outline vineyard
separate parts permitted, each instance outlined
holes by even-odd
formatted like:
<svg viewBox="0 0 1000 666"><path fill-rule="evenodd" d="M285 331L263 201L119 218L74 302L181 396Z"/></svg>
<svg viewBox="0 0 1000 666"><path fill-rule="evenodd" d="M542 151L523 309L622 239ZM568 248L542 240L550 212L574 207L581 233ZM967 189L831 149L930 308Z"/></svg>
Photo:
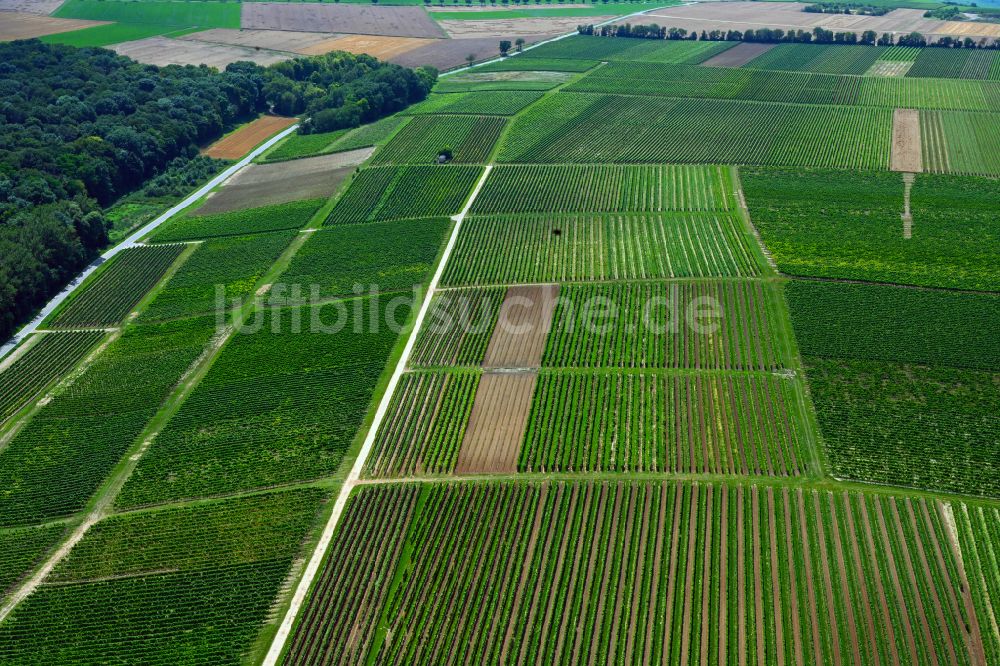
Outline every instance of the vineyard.
<svg viewBox="0 0 1000 666"><path fill-rule="evenodd" d="M0 424L35 397L54 380L75 367L104 336L103 332L73 332L40 334L26 342L27 347L11 364L0 370Z"/></svg>
<svg viewBox="0 0 1000 666"><path fill-rule="evenodd" d="M372 164L433 164L444 148L449 147L453 152L452 163L482 163L486 162L506 123L504 118L493 116L421 116L415 118L396 134L373 159Z"/></svg>
<svg viewBox="0 0 1000 666"><path fill-rule="evenodd" d="M350 187L339 200L327 220L326 224L356 223L392 219L445 216L457 213L481 174L481 168L472 166L418 166L396 167L383 166L363 169L356 175Z"/></svg>
<svg viewBox="0 0 1000 666"><path fill-rule="evenodd" d="M129 248L118 254L106 268L96 275L90 283L58 313L52 322L52 326L66 328L107 326L119 323L160 279L185 249L182 245Z"/></svg>
<svg viewBox="0 0 1000 666"><path fill-rule="evenodd" d="M892 116L892 109L720 100L561 93L546 98L515 119L497 154L500 162L575 163L650 163L655 162L808 166L871 169L884 169L888 166Z"/></svg>
<svg viewBox="0 0 1000 666"><path fill-rule="evenodd" d="M522 471L558 471L679 472L715 474L794 475L805 470L801 444L805 437L798 412L795 383L775 376L694 374L674 375L635 373L614 374L604 373L541 373L519 466Z"/></svg>
<svg viewBox="0 0 1000 666"><path fill-rule="evenodd" d="M293 134L269 152L260 160L265 163L276 162L351 150L380 144L392 136L395 131L406 124L411 118L403 116L389 116L367 125L352 129L316 134Z"/></svg>
<svg viewBox="0 0 1000 666"><path fill-rule="evenodd" d="M892 663L921 663L936 653L949 663L968 664L981 651L983 630L970 611L966 572L948 542L944 507L933 501L758 487L632 482L525 484L521 483L453 484L398 488L368 488L355 493L322 571L320 592L311 599L289 651L289 663L311 663L321 654L353 664L367 657L377 663L580 663L603 656L615 663ZM319 633L320 622L338 631Z"/></svg>
<svg viewBox="0 0 1000 666"><path fill-rule="evenodd" d="M564 39L546 44L532 50L530 54L532 59L567 59L571 61L587 61L646 60L664 62L677 62L698 63L733 46L731 43L722 43L625 39L612 39L588 36L576 36L570 39Z"/></svg>
<svg viewBox="0 0 1000 666"><path fill-rule="evenodd" d="M11 663L111 663L176 664L186 662L242 664L260 629L265 625L295 559L301 556L305 539L317 520L327 496L323 490L305 489L152 512L119 515L97 524L52 575L51 579L19 607L0 628L0 661Z"/></svg>
<svg viewBox="0 0 1000 666"><path fill-rule="evenodd" d="M449 290L436 294L431 304L426 321L418 336L410 362L413 367L456 366L478 365L482 363L492 334L495 328L505 291L501 288Z"/></svg>
<svg viewBox="0 0 1000 666"><path fill-rule="evenodd" d="M877 60L910 60L919 53L919 49L892 48L879 46L844 46L797 44L780 44L758 56L743 66L748 69L793 71L845 75L864 75Z"/></svg>
<svg viewBox="0 0 1000 666"><path fill-rule="evenodd" d="M4 600L7 592L43 558L55 545L64 533L64 527L59 525L44 527L36 527L14 530L0 530L0 601Z"/></svg>
<svg viewBox="0 0 1000 666"><path fill-rule="evenodd" d="M472 217L465 222L456 247L443 276L443 282L448 285L497 284L528 282L646 279L677 277L752 276L760 274L762 268L735 216L724 214L652 214L648 215L593 215L510 217Z"/></svg>
<svg viewBox="0 0 1000 666"><path fill-rule="evenodd" d="M499 214L585 212L603 212L730 211L734 206L728 169L708 166L681 166L669 165L628 167L605 165L581 166L519 166L498 166L491 173L471 208L473 214Z"/></svg>
<svg viewBox="0 0 1000 666"><path fill-rule="evenodd" d="M479 91L474 93L433 94L424 101L407 108L403 113L407 115L436 114L461 114L507 116L513 115L540 99L543 93L539 91Z"/></svg>
<svg viewBox="0 0 1000 666"><path fill-rule="evenodd" d="M953 173L992 176L1000 176L1000 113L952 113L932 112L921 114L922 159L926 170L939 173ZM994 109L999 107L994 103Z"/></svg>
<svg viewBox="0 0 1000 666"><path fill-rule="evenodd" d="M535 57L534 55L505 59L476 68L476 72L540 71L546 71L576 73L584 72L598 65L598 61L592 60ZM534 53L538 53L537 49Z"/></svg>
<svg viewBox="0 0 1000 666"><path fill-rule="evenodd" d="M449 225L447 219L418 219L369 224L344 225L322 229L311 235L295 256L287 269L279 278L288 290L299 288L301 298L355 295L358 286L365 291L391 292L408 290L423 283L430 273ZM281 296L295 299L289 291Z"/></svg>
<svg viewBox="0 0 1000 666"><path fill-rule="evenodd" d="M996 600L1000 598L1000 560L994 547L1000 538L997 528L1000 524L1000 514L996 509L966 504L954 504L949 507L955 521L958 537L976 609L981 617L996 617L1000 607ZM993 663L1000 659L1000 636L996 632L982 631L985 647L986 663Z"/></svg>
<svg viewBox="0 0 1000 666"><path fill-rule="evenodd" d="M543 361L545 367L604 368L670 368L674 369L775 371L787 366L788 352L776 326L779 294L765 283L742 281L574 285L563 286Z"/></svg>
<svg viewBox="0 0 1000 666"><path fill-rule="evenodd" d="M177 218L155 232L151 239L154 242L186 241L226 236L236 236L299 229L306 225L323 204L325 199L312 199L257 208L253 208L212 215L192 216Z"/></svg>
<svg viewBox="0 0 1000 666"><path fill-rule="evenodd" d="M953 78L1000 81L1000 67L996 52L991 50L941 49L925 49L920 51L907 75L911 77Z"/></svg>

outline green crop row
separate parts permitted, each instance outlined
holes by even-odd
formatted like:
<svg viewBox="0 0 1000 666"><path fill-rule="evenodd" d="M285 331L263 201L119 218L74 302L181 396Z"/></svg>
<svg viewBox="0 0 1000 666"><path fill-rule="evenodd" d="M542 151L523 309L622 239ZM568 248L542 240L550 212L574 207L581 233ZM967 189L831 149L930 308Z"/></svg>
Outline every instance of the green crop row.
<svg viewBox="0 0 1000 666"><path fill-rule="evenodd" d="M395 303L375 298L297 308L262 308L229 340L209 371L157 437L121 491L117 504L126 507L247 490L324 477L335 472L364 420L376 386L397 339L398 329L407 323L412 303Z"/></svg>
<svg viewBox="0 0 1000 666"><path fill-rule="evenodd" d="M534 53L505 59L475 68L474 72L543 71L577 73L586 71L598 65L598 61L594 60L570 59L547 57L536 57Z"/></svg>
<svg viewBox="0 0 1000 666"><path fill-rule="evenodd" d="M508 116L513 115L540 99L544 93L539 91L478 91L473 93L432 94L424 101L409 107L401 113L407 115L438 114L462 114Z"/></svg>
<svg viewBox="0 0 1000 666"><path fill-rule="evenodd" d="M119 323L163 276L185 248L181 245L127 248L120 253L107 266L60 310L52 323L53 327L107 326Z"/></svg>
<svg viewBox="0 0 1000 666"><path fill-rule="evenodd" d="M846 75L864 75L877 60L900 60L899 49L879 46L847 45L779 44L749 61L743 67L749 69L790 71Z"/></svg>
<svg viewBox="0 0 1000 666"><path fill-rule="evenodd" d="M372 164L433 164L445 150L453 151L449 161L456 163L482 163L486 162L506 123L506 119L494 116L417 116L388 142L375 156Z"/></svg>
<svg viewBox="0 0 1000 666"><path fill-rule="evenodd" d="M350 608L363 608L332 626L350 625L364 640L345 644L344 630L326 633L319 624L321 609L339 609L353 597L381 603L383 593L373 583L349 585L358 591L351 598L330 584L309 600L311 623L296 635L296 664L309 661L308 655L350 652L351 662L390 663L583 663L598 655L614 663L888 663L923 663L932 654L945 655L949 663L974 664L963 631L970 619L963 603L954 551L947 546L942 506L921 500L738 486L633 482L447 484L425 486L416 501L408 488L368 488L354 496L345 519L358 527L337 533L324 573L326 580L352 579L359 562L372 562L380 580L394 580L381 614L354 600ZM384 560L387 550L398 558L395 572ZM399 516L411 511L416 515L401 524Z"/></svg>
<svg viewBox="0 0 1000 666"><path fill-rule="evenodd" d="M453 366L476 366L482 363L490 339L494 331L506 290L501 288L446 290L435 295L414 347L410 363L414 367Z"/></svg>
<svg viewBox="0 0 1000 666"><path fill-rule="evenodd" d="M931 48L922 50L907 73L907 77L955 78L983 80L1000 80L1000 74L995 63L1000 62L995 51L983 49L943 49Z"/></svg>
<svg viewBox="0 0 1000 666"><path fill-rule="evenodd" d="M473 217L466 220L442 279L447 285L500 284L569 281L646 279L678 277L753 276L760 274L762 267L740 230L738 218L728 214L661 214L504 217Z"/></svg>
<svg viewBox="0 0 1000 666"><path fill-rule="evenodd" d="M67 0L52 14L58 18L81 19L104 21L113 21L119 23L187 27L240 29L241 9L239 5L220 2L215 2L144 0L140 2L128 2L120 0Z"/></svg>
<svg viewBox="0 0 1000 666"><path fill-rule="evenodd" d="M444 216L458 213L481 173L481 169L473 166L445 166L375 167L361 170L333 209L326 223L331 224L354 223L393 219Z"/></svg>
<svg viewBox="0 0 1000 666"><path fill-rule="evenodd" d="M141 321L157 321L217 311L220 305L227 307L237 304L239 300L252 297L259 279L273 263L296 235L294 230L250 236L214 238L202 242L193 253L167 282L141 316Z"/></svg>
<svg viewBox="0 0 1000 666"><path fill-rule="evenodd" d="M215 330L211 318L205 318L154 325L130 326L69 386L54 397L20 430L0 453L0 525L26 525L69 515L81 509L138 436L185 371L202 352Z"/></svg>
<svg viewBox="0 0 1000 666"><path fill-rule="evenodd" d="M0 662L34 664L51 663L238 664L247 662L264 626L273 620L274 605L293 570L293 563L304 555L305 540L317 523L327 494L324 490L306 489L113 517L96 524L53 573L52 577L23 602L0 628Z"/></svg>
<svg viewBox="0 0 1000 666"><path fill-rule="evenodd" d="M65 525L55 525L0 531L0 600L4 599L7 593L16 584L53 549L65 532Z"/></svg>
<svg viewBox="0 0 1000 666"><path fill-rule="evenodd" d="M932 172L969 174L995 177L1000 175L1000 114L990 113L928 112L920 112L922 157L924 169Z"/></svg>
<svg viewBox="0 0 1000 666"><path fill-rule="evenodd" d="M514 121L499 149L500 162L584 163L597 162L636 163L656 162L746 164L882 169L888 168L891 139L892 115L891 109L769 103L743 101L560 93L547 97Z"/></svg>
<svg viewBox="0 0 1000 666"><path fill-rule="evenodd" d="M608 61L631 60L656 62L699 63L735 45L727 42L650 40L585 36L574 36L539 46L529 53L530 59L566 59L578 61ZM520 57L507 59L515 66Z"/></svg>
<svg viewBox="0 0 1000 666"><path fill-rule="evenodd" d="M364 470L365 475L372 477L389 477L447 473L454 469L480 378L480 373L438 373L418 372L404 374L393 396L387 415L380 428Z"/></svg>
<svg viewBox="0 0 1000 666"><path fill-rule="evenodd" d="M396 129L406 124L411 119L407 116L393 115L356 128L316 134L293 134L266 155L261 162L277 162L306 157L356 149L380 144L392 135Z"/></svg>
<svg viewBox="0 0 1000 666"><path fill-rule="evenodd" d="M769 285L754 281L570 285L562 287L543 359L543 366L566 368L656 368L777 370L787 366L788 354L775 323L778 296Z"/></svg>
<svg viewBox="0 0 1000 666"><path fill-rule="evenodd" d="M665 376L660 374L564 373L541 372L520 457L519 470L529 472L642 471L750 475L795 475L807 471L802 455L804 436L797 411L795 381L774 376L706 375Z"/></svg>
<svg viewBox="0 0 1000 666"><path fill-rule="evenodd" d="M519 165L497 167L490 174L471 209L472 214L561 213L570 212L601 212L728 211L735 207L728 170L720 167L675 165L633 166L596 165L590 166L552 166Z"/></svg>
<svg viewBox="0 0 1000 666"><path fill-rule="evenodd" d="M105 334L96 332L74 332L38 334L25 343L28 347L11 363L0 371L0 424L17 411L53 381L77 365Z"/></svg>
<svg viewBox="0 0 1000 666"><path fill-rule="evenodd" d="M1000 541L1000 514L996 509L956 503L948 506L947 510L952 512L958 544L961 549L964 568L970 591L978 615L979 633L983 638L985 663L995 663L1000 661L1000 638L995 631L990 630L992 619L1000 615L1000 554L995 547Z"/></svg>
<svg viewBox="0 0 1000 666"><path fill-rule="evenodd" d="M324 203L324 199L312 199L210 215L191 215L175 219L155 233L151 239L155 242L183 241L216 237L245 235L302 228Z"/></svg>
<svg viewBox="0 0 1000 666"><path fill-rule="evenodd" d="M414 219L369 224L343 225L322 229L311 235L295 255L280 279L289 289L297 285L301 298L355 295L359 293L405 291L424 283L430 274L450 224L448 219ZM285 296L295 299L293 295L286 292Z"/></svg>

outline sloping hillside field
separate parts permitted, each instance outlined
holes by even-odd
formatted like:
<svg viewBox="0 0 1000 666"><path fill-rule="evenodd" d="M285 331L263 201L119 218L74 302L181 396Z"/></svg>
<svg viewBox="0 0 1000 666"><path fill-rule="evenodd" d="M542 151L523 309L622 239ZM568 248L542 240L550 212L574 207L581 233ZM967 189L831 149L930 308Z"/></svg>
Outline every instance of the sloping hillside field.
<svg viewBox="0 0 1000 666"><path fill-rule="evenodd" d="M0 664L429 664L986 665L1000 663L1000 86L993 50L587 36L560 39L441 79L427 99L375 123L285 137L222 185L99 268L0 368ZM68 1L59 17L128 21L146 3L170 21L190 20L196 4L210 7L204 23L244 50L302 34L302 51L357 31L457 43L420 6L371 8L362 4L202 3ZM755 11L804 25L920 25L921 9L895 8L883 17L824 14L738 2L730 9L741 22ZM698 5L655 10L661 22L730 10ZM479 24L471 4L445 13L450 23ZM250 129L250 139L225 139L236 155L267 137ZM584 20L605 6L547 9ZM490 7L490 14L536 11Z"/></svg>

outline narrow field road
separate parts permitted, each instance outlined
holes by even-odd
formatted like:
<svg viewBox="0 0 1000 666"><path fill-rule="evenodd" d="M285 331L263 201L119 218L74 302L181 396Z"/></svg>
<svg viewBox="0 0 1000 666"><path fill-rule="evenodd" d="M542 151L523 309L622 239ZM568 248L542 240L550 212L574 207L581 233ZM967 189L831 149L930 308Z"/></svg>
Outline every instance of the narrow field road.
<svg viewBox="0 0 1000 666"><path fill-rule="evenodd" d="M137 246L140 239L203 197L209 192L226 180L280 140L297 129L299 125L295 124L272 137L252 151L237 163L232 165L206 183L179 203L156 218L98 257L49 301L29 323L22 328L0 348L0 359L4 358L23 340L37 330L43 321L83 283L85 279L104 263L125 249Z"/></svg>

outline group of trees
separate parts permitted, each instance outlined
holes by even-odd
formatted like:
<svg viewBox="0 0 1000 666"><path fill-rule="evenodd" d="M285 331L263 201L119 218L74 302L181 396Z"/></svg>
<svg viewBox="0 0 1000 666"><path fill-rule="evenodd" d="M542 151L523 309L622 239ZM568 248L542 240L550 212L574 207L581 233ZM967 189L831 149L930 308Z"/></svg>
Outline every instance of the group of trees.
<svg viewBox="0 0 1000 666"><path fill-rule="evenodd" d="M767 43L861 44L861 45L934 47L951 48L1000 48L1000 41L991 42L984 38L977 41L969 37L962 38L946 36L932 42L920 33L915 32L895 38L891 33L884 33L880 36L874 31L869 30L859 34L852 32L835 32L818 27L810 31L799 30L795 31L769 28L742 31L736 30L721 30L703 31L699 34L682 28L662 27L656 24L646 25L613 24L597 27L590 25L578 25L578 33L582 35L651 39L760 42Z"/></svg>
<svg viewBox="0 0 1000 666"><path fill-rule="evenodd" d="M854 3L822 2L809 5L803 8L803 12L812 13L857 15L878 16L882 16L892 11L895 7L883 6L877 6Z"/></svg>
<svg viewBox="0 0 1000 666"><path fill-rule="evenodd" d="M249 62L233 63L223 73L211 68L144 65L105 49L81 49L31 40L0 44L0 339L5 339L24 319L97 255L107 243L107 222L101 209L164 173L171 164L176 169L198 154L198 147L216 139L235 124L267 111L304 116L303 131L324 131L357 125L396 111L425 98L437 77L435 70L410 70L365 56L336 53L284 62L265 68Z"/></svg>

